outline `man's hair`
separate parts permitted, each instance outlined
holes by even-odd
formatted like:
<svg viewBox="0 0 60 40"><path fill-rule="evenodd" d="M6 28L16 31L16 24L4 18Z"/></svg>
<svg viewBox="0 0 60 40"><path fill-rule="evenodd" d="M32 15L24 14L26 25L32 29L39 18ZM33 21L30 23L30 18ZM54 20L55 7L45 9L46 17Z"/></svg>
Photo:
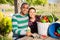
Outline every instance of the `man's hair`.
<svg viewBox="0 0 60 40"><path fill-rule="evenodd" d="M24 5L28 5L28 3L22 3L21 7Z"/></svg>

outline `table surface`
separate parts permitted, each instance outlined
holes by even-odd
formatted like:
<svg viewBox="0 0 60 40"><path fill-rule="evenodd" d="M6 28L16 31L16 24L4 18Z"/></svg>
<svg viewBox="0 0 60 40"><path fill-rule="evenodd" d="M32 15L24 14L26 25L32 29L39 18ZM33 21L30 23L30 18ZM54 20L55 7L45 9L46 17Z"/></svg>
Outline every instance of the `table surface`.
<svg viewBox="0 0 60 40"><path fill-rule="evenodd" d="M52 38L48 36L47 37L46 39L42 39L41 36L41 35L39 35L40 37L39 38L35 37L36 38L26 36L22 38L19 39L22 40L60 40L60 39L58 39ZM37 35L39 34L34 34Z"/></svg>
<svg viewBox="0 0 60 40"><path fill-rule="evenodd" d="M34 38L25 36L26 37L24 37L19 40L60 40L60 39L56 39L49 37L45 39L38 38Z"/></svg>

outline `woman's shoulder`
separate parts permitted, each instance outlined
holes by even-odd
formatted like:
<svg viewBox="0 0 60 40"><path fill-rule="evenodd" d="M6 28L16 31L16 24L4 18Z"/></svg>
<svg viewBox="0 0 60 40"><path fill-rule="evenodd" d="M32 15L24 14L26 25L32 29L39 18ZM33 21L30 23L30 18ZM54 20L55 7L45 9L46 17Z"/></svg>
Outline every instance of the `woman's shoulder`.
<svg viewBox="0 0 60 40"><path fill-rule="evenodd" d="M40 17L42 15L36 15L36 17Z"/></svg>
<svg viewBox="0 0 60 40"><path fill-rule="evenodd" d="M39 21L41 16L42 15L36 15L36 21Z"/></svg>

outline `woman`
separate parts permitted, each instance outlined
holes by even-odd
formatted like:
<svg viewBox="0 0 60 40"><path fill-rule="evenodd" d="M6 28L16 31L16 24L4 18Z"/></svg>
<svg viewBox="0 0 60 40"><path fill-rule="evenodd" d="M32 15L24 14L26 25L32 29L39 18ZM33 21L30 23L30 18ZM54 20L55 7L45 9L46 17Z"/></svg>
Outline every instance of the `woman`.
<svg viewBox="0 0 60 40"><path fill-rule="evenodd" d="M37 22L40 17L41 16L37 17L39 16L36 16L36 9L32 7L28 9L30 10L28 11L29 15L29 23L28 24L31 29L31 33L38 33L37 24Z"/></svg>
<svg viewBox="0 0 60 40"><path fill-rule="evenodd" d="M28 24L31 29L31 33L38 33L37 22L38 21L40 20L41 15L36 15L36 9L32 7L28 9L30 10L28 11L29 15L29 23ZM48 37L47 36L41 35L40 37L44 39Z"/></svg>

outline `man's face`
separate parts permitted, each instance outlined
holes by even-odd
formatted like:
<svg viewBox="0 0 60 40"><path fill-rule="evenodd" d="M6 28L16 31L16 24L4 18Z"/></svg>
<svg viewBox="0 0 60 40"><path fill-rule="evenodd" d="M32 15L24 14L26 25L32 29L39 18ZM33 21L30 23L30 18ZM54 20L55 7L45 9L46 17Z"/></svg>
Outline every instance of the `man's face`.
<svg viewBox="0 0 60 40"><path fill-rule="evenodd" d="M28 13L29 5L25 4L21 7L21 11L23 14L27 14Z"/></svg>

